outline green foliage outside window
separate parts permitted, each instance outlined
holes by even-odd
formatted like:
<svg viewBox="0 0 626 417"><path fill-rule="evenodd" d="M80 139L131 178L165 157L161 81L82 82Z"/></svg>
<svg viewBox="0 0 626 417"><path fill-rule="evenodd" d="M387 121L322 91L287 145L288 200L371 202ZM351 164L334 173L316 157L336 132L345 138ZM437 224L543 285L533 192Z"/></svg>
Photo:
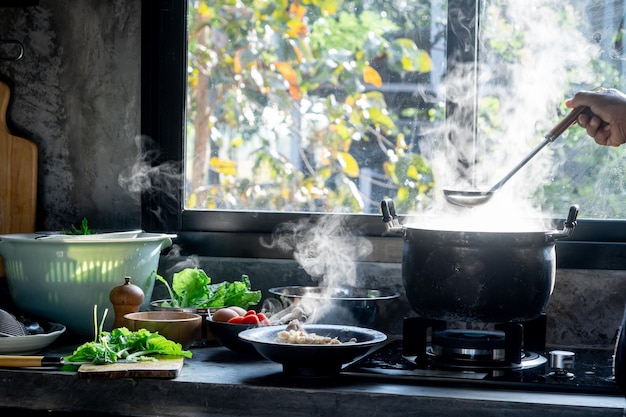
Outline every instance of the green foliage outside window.
<svg viewBox="0 0 626 417"><path fill-rule="evenodd" d="M354 143L369 142L386 157L374 168L391 184L390 195L407 201L431 190L433 184L429 168L420 155L409 149L382 92L383 78L373 63L383 60L388 68L401 74L430 72L431 61L427 52L417 47L414 41L401 35L399 26L381 11L361 10L359 3L336 0L284 1L239 0L193 1L189 17L189 82L187 144L188 208L319 212L340 211L359 213L367 203L358 188L361 163L353 154Z"/></svg>

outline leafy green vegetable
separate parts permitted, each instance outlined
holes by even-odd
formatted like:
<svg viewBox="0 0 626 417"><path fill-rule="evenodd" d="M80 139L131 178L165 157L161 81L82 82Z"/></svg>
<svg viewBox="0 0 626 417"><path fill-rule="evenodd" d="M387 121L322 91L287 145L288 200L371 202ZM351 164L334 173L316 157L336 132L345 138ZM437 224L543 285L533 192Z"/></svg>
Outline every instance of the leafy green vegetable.
<svg viewBox="0 0 626 417"><path fill-rule="evenodd" d="M193 357L191 352L183 350L181 345L162 336L157 333L153 333L145 329L140 329L136 331L131 331L125 327L116 328L110 332L102 331L102 327L107 314L106 309L99 329L95 318L97 314L97 305L94 309L94 321L96 329L96 336L94 341L88 342L76 348L72 355L64 357L64 362L90 362L96 364L103 364L114 363L120 360L124 360L132 362L143 361L153 361L157 360L154 355L180 356L189 358Z"/></svg>
<svg viewBox="0 0 626 417"><path fill-rule="evenodd" d="M86 218L83 218L81 224L80 229L75 227L76 226L72 225L71 226L69 231L63 231L64 234L69 235L88 235L95 234L98 232L94 229L90 229L88 225L88 222Z"/></svg>
<svg viewBox="0 0 626 417"><path fill-rule="evenodd" d="M156 275L156 279L165 284L170 295L170 300L162 302L164 307L188 308L206 308L230 306L238 306L247 309L261 300L261 290L252 291L250 280L247 275L242 275L240 281L230 282L226 281L219 283L211 284L211 279L202 269L194 268L187 268L173 275L171 287L163 277Z"/></svg>

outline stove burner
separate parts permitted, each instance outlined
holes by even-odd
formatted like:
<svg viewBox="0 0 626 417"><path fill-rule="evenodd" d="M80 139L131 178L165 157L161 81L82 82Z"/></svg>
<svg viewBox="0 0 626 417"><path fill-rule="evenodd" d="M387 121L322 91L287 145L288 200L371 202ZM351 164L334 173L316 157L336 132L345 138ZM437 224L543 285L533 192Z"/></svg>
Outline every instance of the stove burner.
<svg viewBox="0 0 626 417"><path fill-rule="evenodd" d="M429 348L428 365L419 364L415 355L407 355L403 338L393 339L388 345L342 371L343 376L362 378L372 378L376 381L399 381L441 387L471 387L479 389L496 389L517 390L525 392L546 392L613 395L620 398L624 396L612 377L612 350L593 349L576 351L576 368L570 371L575 374L574 378L556 378L550 376L546 351L524 351L522 363L509 365L505 361L494 367L480 368L475 362L469 361L449 367L433 365L433 355Z"/></svg>
<svg viewBox="0 0 626 417"><path fill-rule="evenodd" d="M436 357L447 358L453 360L465 360L488 361L501 362L506 360L505 349L505 333L500 331L467 330L453 329L448 330L433 331L431 344L432 354Z"/></svg>
<svg viewBox="0 0 626 417"><path fill-rule="evenodd" d="M545 314L533 321L518 323L511 322L479 326L490 330L460 329L453 329L444 321L420 317L405 318L403 336L403 357L414 357L416 365L425 368L431 367L469 369L520 369L545 363L548 359L531 351L545 351Z"/></svg>
<svg viewBox="0 0 626 417"><path fill-rule="evenodd" d="M522 360L518 363L512 363L505 360L499 360L472 358L473 359L447 356L436 356L430 347L427 352L427 358L426 365L415 356L402 356L407 360L425 369L437 369L450 371L452 370L463 371L486 372L495 375L500 371L505 370L521 370L534 368L547 363L547 358L535 352L521 352Z"/></svg>

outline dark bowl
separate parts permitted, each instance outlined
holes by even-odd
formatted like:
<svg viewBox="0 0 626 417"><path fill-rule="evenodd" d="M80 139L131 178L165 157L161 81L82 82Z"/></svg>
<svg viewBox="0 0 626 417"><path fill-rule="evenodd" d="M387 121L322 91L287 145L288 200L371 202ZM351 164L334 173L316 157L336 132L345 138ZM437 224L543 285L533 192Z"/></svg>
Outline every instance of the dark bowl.
<svg viewBox="0 0 626 417"><path fill-rule="evenodd" d="M291 376L304 377L330 377L338 375L343 367L364 357L381 347L388 338L385 334L376 330L344 325L306 324L302 326L306 332L324 336L335 337L343 343L355 337L356 343L326 344L294 344L278 341L277 334L281 331L286 329L287 325L258 327L240 332L239 338L251 344L262 356L271 361L282 364L283 373Z"/></svg>
<svg viewBox="0 0 626 417"><path fill-rule="evenodd" d="M285 309L293 308L297 306L305 312L307 324L326 324L347 325L375 329L387 332L391 331L389 324L395 322L399 316L399 293L385 290L349 287L290 286L270 288L269 293L281 303L281 307Z"/></svg>
<svg viewBox="0 0 626 417"><path fill-rule="evenodd" d="M208 327L211 333L218 343L231 350L238 353L256 357L260 356L257 351L250 343L239 338L239 334L243 331L262 327L257 324L235 324L231 323L214 321L209 317L207 320Z"/></svg>

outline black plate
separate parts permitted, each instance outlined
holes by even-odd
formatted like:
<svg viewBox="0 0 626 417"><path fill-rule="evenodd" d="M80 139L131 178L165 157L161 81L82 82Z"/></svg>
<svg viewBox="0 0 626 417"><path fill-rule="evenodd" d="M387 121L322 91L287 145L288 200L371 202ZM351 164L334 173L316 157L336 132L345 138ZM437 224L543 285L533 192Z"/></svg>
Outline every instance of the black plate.
<svg viewBox="0 0 626 417"><path fill-rule="evenodd" d="M252 344L259 353L268 360L282 364L284 373L292 376L315 377L325 377L337 375L341 371L342 367L362 358L379 348L388 339L385 334L376 330L352 326L321 324L302 325L306 332L336 338L342 342L346 342L352 338L356 338L356 343L326 344L292 344L279 341L276 335L281 331L286 330L286 325L279 326L261 327L244 331L239 334L240 338Z"/></svg>

